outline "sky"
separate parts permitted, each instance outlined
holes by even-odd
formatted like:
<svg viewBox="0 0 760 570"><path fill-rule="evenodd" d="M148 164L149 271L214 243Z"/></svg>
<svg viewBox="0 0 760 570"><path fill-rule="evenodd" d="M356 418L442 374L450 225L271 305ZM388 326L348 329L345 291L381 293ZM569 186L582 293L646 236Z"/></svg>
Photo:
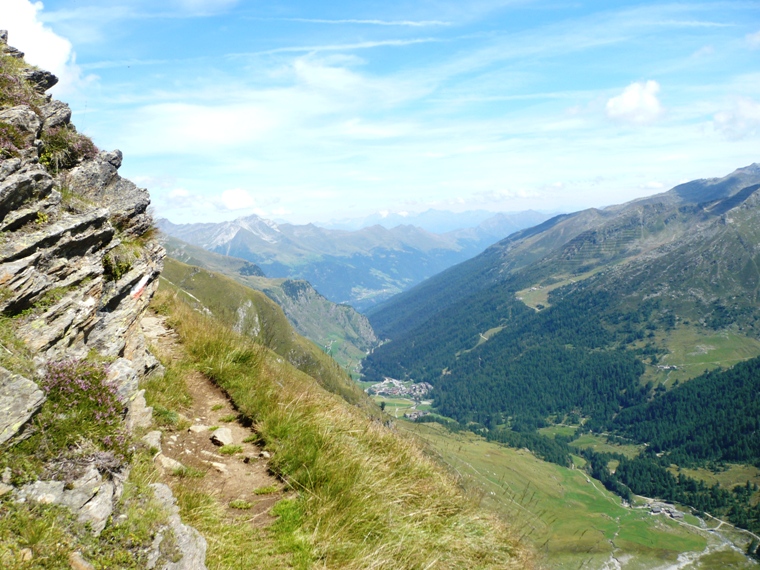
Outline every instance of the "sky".
<svg viewBox="0 0 760 570"><path fill-rule="evenodd" d="M613 204L660 192L686 180L720 176L760 160L760 2L614 2L502 0L376 0L331 2L223 0L46 0L0 0L0 29L9 29L9 43L25 52L29 61L61 77L52 94L72 106L74 124L102 149L124 152L121 174L150 191L156 213L177 223L225 220L252 214L299 223L362 217L375 212L415 213L427 210L570 211Z"/></svg>

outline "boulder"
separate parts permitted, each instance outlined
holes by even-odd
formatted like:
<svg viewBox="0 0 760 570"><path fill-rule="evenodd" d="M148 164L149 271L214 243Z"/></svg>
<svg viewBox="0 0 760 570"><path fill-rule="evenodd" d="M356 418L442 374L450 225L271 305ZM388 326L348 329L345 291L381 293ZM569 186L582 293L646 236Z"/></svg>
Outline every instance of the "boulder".
<svg viewBox="0 0 760 570"><path fill-rule="evenodd" d="M153 408L147 405L144 395L146 390L139 390L128 404L128 411L126 419L126 427L130 432L134 432L138 428L146 428L150 426L152 422L152 416Z"/></svg>
<svg viewBox="0 0 760 570"><path fill-rule="evenodd" d="M0 445L12 438L42 405L45 399L45 395L35 383L19 375L13 374L0 366Z"/></svg>

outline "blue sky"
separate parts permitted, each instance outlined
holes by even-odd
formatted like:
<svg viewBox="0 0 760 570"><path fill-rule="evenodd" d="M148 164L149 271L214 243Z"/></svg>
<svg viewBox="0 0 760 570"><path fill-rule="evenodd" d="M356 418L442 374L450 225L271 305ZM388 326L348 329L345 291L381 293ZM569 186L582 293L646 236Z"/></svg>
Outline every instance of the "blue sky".
<svg viewBox="0 0 760 570"><path fill-rule="evenodd" d="M310 2L288 0L268 3L239 0L113 0L105 4L94 0L1 0L0 28L9 28L11 44L27 52L28 59L59 74L63 80L53 93L73 106L75 124L103 149L119 148L126 154L121 173L150 190L157 213L176 222L225 220L252 213L299 223L362 216L377 211L418 212L426 209L516 211L532 208L553 211L603 206L662 191L684 180L722 175L760 159L760 2L542 2L525 0Z"/></svg>

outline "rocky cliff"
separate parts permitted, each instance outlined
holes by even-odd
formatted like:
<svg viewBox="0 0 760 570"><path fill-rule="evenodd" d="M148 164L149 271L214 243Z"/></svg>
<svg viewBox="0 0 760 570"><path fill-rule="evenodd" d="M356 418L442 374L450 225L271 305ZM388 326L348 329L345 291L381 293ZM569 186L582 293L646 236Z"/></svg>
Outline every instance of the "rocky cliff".
<svg viewBox="0 0 760 570"><path fill-rule="evenodd" d="M27 66L21 52L7 45L7 32L0 32L0 314L1 347L0 366L0 454L4 469L0 495L11 495L18 502L67 505L97 535L106 527L129 470L128 453L119 453L109 434L98 438L79 432L76 444L65 445L41 459L34 469L19 466L27 459L18 451L22 442L35 440L46 428L40 417L59 419L62 425L81 412L78 399L53 412L40 412L57 396L62 403L73 388L56 381L62 377L79 384L99 407L112 390L117 419L107 418L101 405L93 417L98 421L117 423L115 434L121 435L150 423L150 411L137 384L141 378L162 368L148 351L139 323L158 284L165 252L155 239L148 192L118 175L122 153L100 151L72 125L70 107L44 93L58 81L52 74ZM195 550L206 550L201 536L174 520L174 536L189 536ZM204 567L197 551L186 558L197 561L183 565L180 557L163 567ZM93 363L92 374L70 372L85 362ZM98 385L98 369L104 377ZM166 500L169 512L175 508Z"/></svg>

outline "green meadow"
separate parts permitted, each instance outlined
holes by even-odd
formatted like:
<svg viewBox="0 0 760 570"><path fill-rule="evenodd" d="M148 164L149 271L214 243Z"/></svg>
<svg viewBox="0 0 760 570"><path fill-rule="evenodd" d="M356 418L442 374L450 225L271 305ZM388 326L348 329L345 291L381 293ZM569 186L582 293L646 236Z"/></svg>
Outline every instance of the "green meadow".
<svg viewBox="0 0 760 570"><path fill-rule="evenodd" d="M663 516L651 516L646 508L631 508L623 506L620 498L605 490L599 482L589 478L582 470L565 468L539 460L529 451L506 448L469 433L452 434L440 425L399 422L399 426L415 434L426 443L431 453L435 454L470 485L482 489L482 504L512 521L535 546L548 568L564 569L617 567L614 560L622 562L624 568L663 568L679 562L696 561L683 568L751 568L750 562L737 553L720 551L702 561L703 554L710 554L721 544L718 539L686 524L680 524ZM688 515L687 523L699 523L698 519Z"/></svg>
<svg viewBox="0 0 760 570"><path fill-rule="evenodd" d="M642 382L653 381L671 388L674 383L686 381L698 376L707 370L730 367L739 362L758 356L760 352L760 341L738 334L731 330L713 331L687 325L678 327L671 331L657 334L656 344L664 347L669 351L659 359L658 366L647 365L647 370L642 378ZM667 370L659 367L673 366L676 368Z"/></svg>

